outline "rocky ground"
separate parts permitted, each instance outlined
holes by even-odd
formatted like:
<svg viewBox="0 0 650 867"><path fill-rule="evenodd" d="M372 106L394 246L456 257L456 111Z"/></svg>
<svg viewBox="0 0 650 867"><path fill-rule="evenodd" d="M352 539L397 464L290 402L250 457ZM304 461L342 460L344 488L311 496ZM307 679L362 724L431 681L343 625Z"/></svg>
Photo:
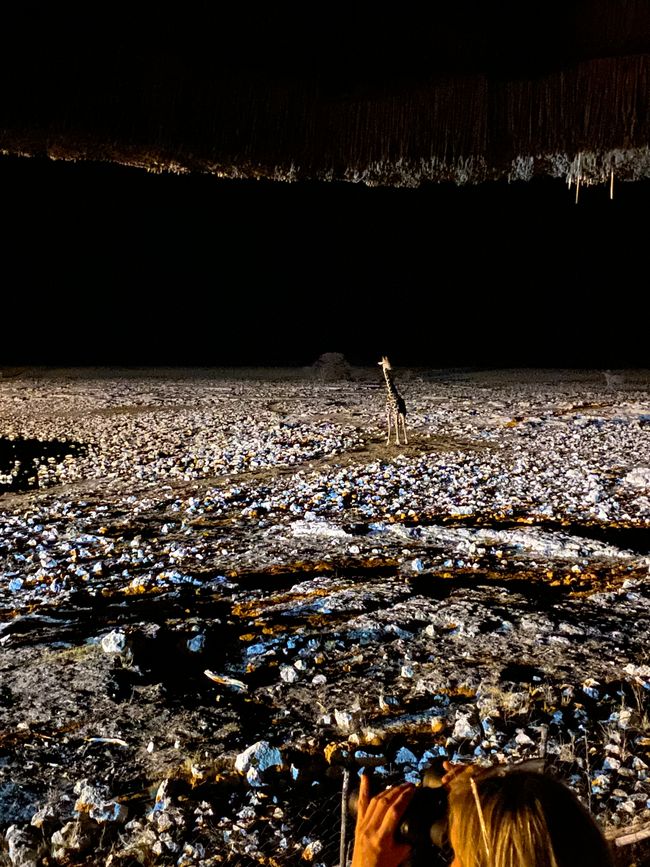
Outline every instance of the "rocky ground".
<svg viewBox="0 0 650 867"><path fill-rule="evenodd" d="M341 785L344 769L373 766L378 780L418 779L438 755L488 764L545 755L550 771L568 781L618 843L650 825L650 558L650 372L634 372L609 382L598 371L414 372L396 379L408 405L409 445L385 445L383 389L379 371L357 371L349 382L319 382L302 372L266 372L263 379L214 371L89 372L8 370L0 381L0 815L1 863L15 865L292 863L337 864L339 855ZM617 847L621 864L650 863L641 845Z"/></svg>

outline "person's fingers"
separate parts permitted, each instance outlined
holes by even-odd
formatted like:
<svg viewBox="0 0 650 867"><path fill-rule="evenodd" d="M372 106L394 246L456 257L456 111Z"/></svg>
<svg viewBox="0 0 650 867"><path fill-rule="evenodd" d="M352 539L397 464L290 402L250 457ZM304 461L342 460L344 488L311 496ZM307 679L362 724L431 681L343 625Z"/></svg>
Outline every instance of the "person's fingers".
<svg viewBox="0 0 650 867"><path fill-rule="evenodd" d="M367 812L370 799L370 778L365 772L361 775L357 809L357 825L359 825L364 818Z"/></svg>
<svg viewBox="0 0 650 867"><path fill-rule="evenodd" d="M396 833L402 817L415 790L413 784L404 784L385 790L369 800L369 790L368 781L362 781L360 785L360 795L353 862L353 867L398 867L410 856L411 848L408 844L398 842ZM362 815L360 807L366 805Z"/></svg>
<svg viewBox="0 0 650 867"><path fill-rule="evenodd" d="M371 802L370 806L383 813L387 808L401 793L407 789L412 788L412 784L404 783L397 786L387 788L374 797Z"/></svg>
<svg viewBox="0 0 650 867"><path fill-rule="evenodd" d="M415 789L414 785L409 784L397 788L391 792L392 796L384 801L384 810L381 818L380 833L393 836L397 830L400 822L409 803L413 796Z"/></svg>
<svg viewBox="0 0 650 867"><path fill-rule="evenodd" d="M357 814L357 827L369 828L375 824L374 819L377 813L378 809L381 810L381 796L385 793L381 792L373 798L370 797L370 779L365 773L361 779L361 784L359 788L359 806Z"/></svg>
<svg viewBox="0 0 650 867"><path fill-rule="evenodd" d="M400 793L406 789L414 788L412 783L402 783L401 784L387 788L382 791L376 796L376 800L385 801L390 801L397 797Z"/></svg>
<svg viewBox="0 0 650 867"><path fill-rule="evenodd" d="M406 790L414 788L411 784L406 783L398 786L389 788L381 792L370 800L363 819L363 827L369 829L380 830L387 810L396 799Z"/></svg>

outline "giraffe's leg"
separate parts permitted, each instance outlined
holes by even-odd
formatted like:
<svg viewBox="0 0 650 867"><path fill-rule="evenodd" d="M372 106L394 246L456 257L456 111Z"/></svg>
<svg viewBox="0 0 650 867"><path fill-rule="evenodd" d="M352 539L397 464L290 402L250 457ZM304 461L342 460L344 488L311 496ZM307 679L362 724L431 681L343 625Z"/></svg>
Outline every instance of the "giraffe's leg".
<svg viewBox="0 0 650 867"><path fill-rule="evenodd" d="M405 417L402 413L400 416L401 423L402 421L402 425L404 436L404 440L405 444L408 444L407 432L406 431Z"/></svg>
<svg viewBox="0 0 650 867"><path fill-rule="evenodd" d="M387 408L387 426L388 430L387 435L387 444L390 444L391 422L391 415L390 408Z"/></svg>
<svg viewBox="0 0 650 867"><path fill-rule="evenodd" d="M400 446L399 423L399 416L396 410L394 413L394 421L396 437L396 444Z"/></svg>

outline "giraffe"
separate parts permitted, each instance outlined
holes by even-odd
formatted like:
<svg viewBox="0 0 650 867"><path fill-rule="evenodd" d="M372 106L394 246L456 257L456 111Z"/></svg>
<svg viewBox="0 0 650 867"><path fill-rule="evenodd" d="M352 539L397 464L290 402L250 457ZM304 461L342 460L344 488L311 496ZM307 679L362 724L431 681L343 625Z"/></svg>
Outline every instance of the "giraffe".
<svg viewBox="0 0 650 867"><path fill-rule="evenodd" d="M406 411L405 402L399 393L392 379L392 369L389 361L387 357L383 356L381 361L377 363L382 367L387 388L386 405L388 431L387 444L390 444L391 424L391 418L394 424L396 439L396 443L400 445L399 426L401 421L402 428L404 435L404 443L408 444L405 421Z"/></svg>

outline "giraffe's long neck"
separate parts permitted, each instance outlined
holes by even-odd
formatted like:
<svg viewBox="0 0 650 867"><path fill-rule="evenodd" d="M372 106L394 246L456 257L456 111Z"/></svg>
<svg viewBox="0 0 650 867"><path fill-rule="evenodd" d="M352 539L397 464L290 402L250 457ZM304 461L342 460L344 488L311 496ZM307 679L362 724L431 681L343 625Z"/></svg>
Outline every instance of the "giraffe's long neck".
<svg viewBox="0 0 650 867"><path fill-rule="evenodd" d="M384 373L388 395L387 394L388 399L396 400L399 398L399 394L391 376L390 371L386 368L384 368Z"/></svg>

